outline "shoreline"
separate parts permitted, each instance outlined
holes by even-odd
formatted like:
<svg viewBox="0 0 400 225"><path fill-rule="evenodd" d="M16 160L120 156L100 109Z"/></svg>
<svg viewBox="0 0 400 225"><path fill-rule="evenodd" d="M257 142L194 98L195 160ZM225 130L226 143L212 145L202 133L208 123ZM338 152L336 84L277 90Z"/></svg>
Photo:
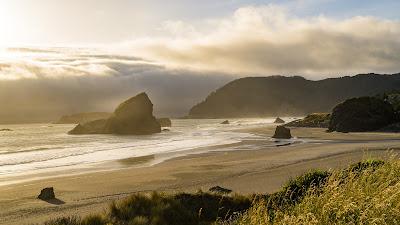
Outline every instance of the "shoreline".
<svg viewBox="0 0 400 225"><path fill-rule="evenodd" d="M236 143L226 144L204 147L200 147L184 151L155 154L140 156L108 161L89 164L80 167L75 165L67 169L53 170L48 172L34 173L26 175L10 176L5 175L4 178L0 179L0 188L14 185L40 181L41 180L57 179L65 177L78 176L88 174L107 172L110 172L128 169L146 168L155 166L164 162L180 158L189 157L195 155L200 155L215 152L222 152L241 151L239 150L221 150L230 147L236 147L241 145L241 141ZM5 180L10 179L15 179L15 180L6 182L1 180Z"/></svg>
<svg viewBox="0 0 400 225"><path fill-rule="evenodd" d="M231 189L235 192L244 194L259 193L270 193L277 190L291 178L313 169L332 169L345 167L350 163L359 161L369 155L373 158L390 157L389 149L394 149L392 153L400 153L400 138L398 134L353 133L347 134L335 133L331 135L318 128L293 128L292 131L295 136L317 140L326 140L328 134L334 141L328 142L314 142L255 150L212 151L179 157L167 160L154 166L134 168L135 167L99 172L33 181L5 186L0 186L0 224L25 224L41 222L48 219L63 215L85 215L104 210L110 202L123 198L133 193L157 191L173 193L183 191L193 192L200 189L205 190L213 186L219 185ZM35 199L41 189L50 185L55 188L56 197L66 204L54 205ZM274 128L264 127L247 130L248 131L269 138Z"/></svg>

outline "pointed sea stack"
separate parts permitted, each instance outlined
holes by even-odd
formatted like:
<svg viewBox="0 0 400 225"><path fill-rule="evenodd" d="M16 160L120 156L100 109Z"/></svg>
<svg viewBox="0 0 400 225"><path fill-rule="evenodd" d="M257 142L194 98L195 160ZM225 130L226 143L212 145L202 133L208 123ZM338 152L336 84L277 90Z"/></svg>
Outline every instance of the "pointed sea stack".
<svg viewBox="0 0 400 225"><path fill-rule="evenodd" d="M161 132L161 126L153 115L153 105L146 93L142 93L129 99L119 105L110 118L103 120L98 120L79 125L69 132L69 134L108 134L131 135L147 135Z"/></svg>
<svg viewBox="0 0 400 225"><path fill-rule="evenodd" d="M279 124L285 123L285 121L279 117L277 117L274 122L274 123Z"/></svg>

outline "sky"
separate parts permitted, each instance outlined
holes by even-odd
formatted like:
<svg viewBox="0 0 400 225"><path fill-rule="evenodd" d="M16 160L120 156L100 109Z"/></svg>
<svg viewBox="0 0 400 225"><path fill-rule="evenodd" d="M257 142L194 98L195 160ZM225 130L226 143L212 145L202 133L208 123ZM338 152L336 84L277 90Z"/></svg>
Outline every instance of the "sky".
<svg viewBox="0 0 400 225"><path fill-rule="evenodd" d="M27 119L28 115L39 122L50 117L54 119L60 115L85 111L110 111L122 100L143 91L147 91L155 106L155 113L161 116L185 115L190 107L202 100L213 90L234 79L247 76L300 75L313 80L362 73L400 73L400 1L396 0L241 0L167 0L0 0L0 104L10 110L0 112L0 123Z"/></svg>
<svg viewBox="0 0 400 225"><path fill-rule="evenodd" d="M207 20L217 20L221 18L228 17L236 10L242 7L252 6L275 5L285 8L291 16L295 16L300 18L321 16L322 15L330 18L343 19L358 16L372 16L392 20L399 20L400 1L394 0L267 0L222 0L218 1L212 0L171 0L167 1L157 0L11 0L0 0L0 22L2 29L0 40L1 45L90 45L102 43L113 44L134 39L140 36L163 35L162 25L167 21L181 21L192 24L199 24Z"/></svg>

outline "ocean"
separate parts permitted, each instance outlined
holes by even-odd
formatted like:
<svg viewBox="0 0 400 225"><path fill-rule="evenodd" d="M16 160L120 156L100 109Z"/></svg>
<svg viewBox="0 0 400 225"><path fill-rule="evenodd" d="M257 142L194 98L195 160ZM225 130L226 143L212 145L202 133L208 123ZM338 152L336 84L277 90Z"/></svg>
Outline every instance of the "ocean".
<svg viewBox="0 0 400 225"><path fill-rule="evenodd" d="M228 125L219 124L224 120L218 119L203 119L199 120L189 119L180 119L172 120L172 126L169 130L158 134L141 136L95 135L82 135L78 136L66 134L76 125L38 124L0 125L0 129L11 129L11 131L0 131L0 185L20 182L27 180L40 179L51 176L62 176L74 173L82 173L92 171L119 169L128 166L150 166L172 158L211 151L253 150L277 145L273 139L260 136L243 131L244 129L265 126L273 126L273 117L263 119L232 119ZM264 144L250 144L255 140L262 140ZM295 139L288 142L299 141ZM137 163L126 163L132 161Z"/></svg>

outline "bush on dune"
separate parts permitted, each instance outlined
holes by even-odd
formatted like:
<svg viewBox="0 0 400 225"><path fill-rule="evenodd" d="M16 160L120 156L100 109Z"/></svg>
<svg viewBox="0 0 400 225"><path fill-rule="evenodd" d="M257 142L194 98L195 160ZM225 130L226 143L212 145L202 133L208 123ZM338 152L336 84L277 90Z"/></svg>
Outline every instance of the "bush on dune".
<svg viewBox="0 0 400 225"><path fill-rule="evenodd" d="M252 206L252 196L231 195L233 196L213 194L201 192L192 194L182 193L174 195L169 195L155 192L151 194L135 194L121 201L114 202L110 205L109 210L105 215L93 215L82 219L75 217L59 218L48 222L44 225L192 225L213 224L219 218L227 218L235 214L243 212Z"/></svg>
<svg viewBox="0 0 400 225"><path fill-rule="evenodd" d="M91 215L82 219L78 217L75 216L58 218L44 223L44 225L113 225L108 223L107 223L106 219L101 215Z"/></svg>
<svg viewBox="0 0 400 225"><path fill-rule="evenodd" d="M121 202L113 204L110 208L110 217L115 221L119 221L128 222L133 220L143 221L143 224L165 224L178 225L185 224L189 225L194 224L209 224L215 221L219 217L225 217L236 212L242 212L250 207L252 202L249 197L239 196L223 196L200 192L196 194L187 194L183 193L175 195L165 195L157 193L154 193L149 196L143 195L134 195L127 199Z"/></svg>

